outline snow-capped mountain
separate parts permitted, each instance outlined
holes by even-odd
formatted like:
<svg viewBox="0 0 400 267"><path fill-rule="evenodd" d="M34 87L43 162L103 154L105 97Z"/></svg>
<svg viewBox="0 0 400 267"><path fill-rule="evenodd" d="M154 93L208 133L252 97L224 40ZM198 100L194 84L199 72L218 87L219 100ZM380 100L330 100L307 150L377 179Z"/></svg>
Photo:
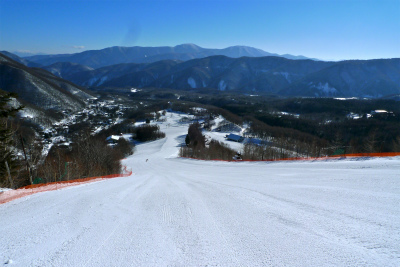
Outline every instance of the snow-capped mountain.
<svg viewBox="0 0 400 267"><path fill-rule="evenodd" d="M93 50L72 54L46 55L40 55L25 58L28 60L45 66L58 62L69 62L76 63L94 68L96 68L123 63L150 63L162 60L179 60L183 61L217 55L222 55L234 58L242 57L244 56L249 57L280 56L280 55L267 52L256 48L245 46L234 46L222 49L217 49L203 48L193 44L183 44L172 47L167 46L159 47L122 47L118 46L97 50ZM294 56L286 54L280 57L295 59L306 59L302 56Z"/></svg>

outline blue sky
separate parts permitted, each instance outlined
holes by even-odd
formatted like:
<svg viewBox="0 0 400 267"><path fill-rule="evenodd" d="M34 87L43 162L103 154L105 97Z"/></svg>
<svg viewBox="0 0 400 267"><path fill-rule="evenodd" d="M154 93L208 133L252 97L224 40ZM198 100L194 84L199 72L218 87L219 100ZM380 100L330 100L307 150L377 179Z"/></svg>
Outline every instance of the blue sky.
<svg viewBox="0 0 400 267"><path fill-rule="evenodd" d="M336 0L235 0L147 0L143 1L105 0L0 0L0 50L53 53L72 53L114 46L173 46L184 43L193 43L206 48L221 48L237 45L245 45L259 48L272 53L300 55L327 60L385 58L400 57L400 0Z"/></svg>

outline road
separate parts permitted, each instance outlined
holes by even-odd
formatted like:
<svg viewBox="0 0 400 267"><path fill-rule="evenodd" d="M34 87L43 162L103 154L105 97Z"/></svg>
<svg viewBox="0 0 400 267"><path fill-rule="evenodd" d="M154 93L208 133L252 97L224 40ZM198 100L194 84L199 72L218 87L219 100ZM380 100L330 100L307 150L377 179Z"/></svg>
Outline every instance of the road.
<svg viewBox="0 0 400 267"><path fill-rule="evenodd" d="M0 205L0 263L9 266L400 266L400 158L360 160L338 160L311 162L271 162L265 163L229 162L211 162L177 158L177 152L187 130L187 125L178 124L179 115L168 113L168 121L161 125L161 130L167 132L167 137L161 140L138 145L135 154L123 162L134 171L132 176L91 183L49 192L40 193Z"/></svg>

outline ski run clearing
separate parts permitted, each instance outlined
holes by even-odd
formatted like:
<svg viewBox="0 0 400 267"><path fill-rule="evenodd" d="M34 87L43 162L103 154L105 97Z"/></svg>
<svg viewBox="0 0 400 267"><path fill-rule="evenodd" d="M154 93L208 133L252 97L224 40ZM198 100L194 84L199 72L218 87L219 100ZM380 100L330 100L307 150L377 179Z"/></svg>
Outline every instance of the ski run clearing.
<svg viewBox="0 0 400 267"><path fill-rule="evenodd" d="M135 154L122 162L134 171L131 176L100 181L32 195L0 205L0 265L9 266L210 266L400 266L400 157L384 158L278 162L225 162L182 159L177 157L180 144L184 142L189 123L179 123L182 114L167 113L165 122L160 123L161 130L167 133L167 138L138 145Z"/></svg>

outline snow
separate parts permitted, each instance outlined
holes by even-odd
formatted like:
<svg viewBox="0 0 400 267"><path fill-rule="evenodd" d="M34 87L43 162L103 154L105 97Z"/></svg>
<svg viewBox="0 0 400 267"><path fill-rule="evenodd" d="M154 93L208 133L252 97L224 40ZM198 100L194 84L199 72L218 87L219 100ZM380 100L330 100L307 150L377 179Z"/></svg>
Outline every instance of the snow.
<svg viewBox="0 0 400 267"><path fill-rule="evenodd" d="M88 86L93 86L93 84L94 84L100 79L98 77L94 77L90 79L87 83Z"/></svg>
<svg viewBox="0 0 400 267"><path fill-rule="evenodd" d="M102 85L104 82L108 80L108 77L107 76L103 76L100 80L97 85L98 86Z"/></svg>
<svg viewBox="0 0 400 267"><path fill-rule="evenodd" d="M226 119L222 116L219 116L214 119L215 125L211 128L214 129L219 125L219 124L225 120Z"/></svg>
<svg viewBox="0 0 400 267"><path fill-rule="evenodd" d="M36 117L41 113L29 107L24 107L22 110L18 111L18 113L19 117L23 118L32 119ZM11 98L11 100L9 103L10 106L16 108L21 106L22 104L15 98Z"/></svg>
<svg viewBox="0 0 400 267"><path fill-rule="evenodd" d="M190 109L196 112L204 112L208 111L204 108L199 107L195 107Z"/></svg>
<svg viewBox="0 0 400 267"><path fill-rule="evenodd" d="M188 83L191 87L192 88L196 88L196 81L193 79L195 78L189 77L187 83L188 81Z"/></svg>
<svg viewBox="0 0 400 267"><path fill-rule="evenodd" d="M277 75L281 75L289 82L287 83L291 83L290 74L287 72L275 72L272 74Z"/></svg>
<svg viewBox="0 0 400 267"><path fill-rule="evenodd" d="M142 90L135 88L131 88L131 92L134 93L142 91Z"/></svg>
<svg viewBox="0 0 400 267"><path fill-rule="evenodd" d="M31 119L35 117L36 117L35 114L30 112L26 110L22 110L17 113L19 114L21 118L26 118Z"/></svg>
<svg viewBox="0 0 400 267"><path fill-rule="evenodd" d="M121 136L116 135L112 135L108 137L107 136L107 140L113 140L117 141L121 138L123 137Z"/></svg>
<svg viewBox="0 0 400 267"><path fill-rule="evenodd" d="M321 82L316 85L312 84L311 88L315 88L322 92L323 93L327 95L329 95L337 93L337 89L333 87L331 87L330 88L329 83L322 84Z"/></svg>
<svg viewBox="0 0 400 267"><path fill-rule="evenodd" d="M121 135L112 135L106 138L107 141L118 141L122 138L126 140L127 141L131 141L132 137L132 134L122 134L121 132Z"/></svg>
<svg viewBox="0 0 400 267"><path fill-rule="evenodd" d="M242 150L243 144L241 143L236 142L232 141L227 141L225 137L227 134L228 133L216 132L210 132L206 131L204 132L205 136L210 140L213 139L226 144L232 149L238 152Z"/></svg>
<svg viewBox="0 0 400 267"><path fill-rule="evenodd" d="M218 85L218 89L221 91L225 91L227 86L226 82L223 80L221 80Z"/></svg>
<svg viewBox="0 0 400 267"><path fill-rule="evenodd" d="M399 176L400 158L351 159L283 162L231 162L205 161L177 158L177 152L186 135L188 123L179 123L179 119L186 115L168 112L166 116L167 121L158 123L167 136L163 139L137 145L135 154L122 162L135 173L128 177L112 179L48 192L38 193L0 205L0 264L9 262L13 266L236 266L400 266L400 181Z"/></svg>
<svg viewBox="0 0 400 267"><path fill-rule="evenodd" d="M242 150L243 146L243 143L245 143L247 139L247 137L242 143L231 141L227 141L225 137L229 134L233 133L234 134L241 135L245 130L246 129L236 125L233 126L238 129L236 130L238 131L215 131L215 129L219 128L220 125L225 123L226 121L224 117L220 116L218 116L214 121L215 125L211 128L211 131L203 130L203 133L206 137L209 140L213 139L220 142L224 143L230 147L232 149L238 152Z"/></svg>
<svg viewBox="0 0 400 267"><path fill-rule="evenodd" d="M6 188L0 188L0 193L10 190L12 189Z"/></svg>
<svg viewBox="0 0 400 267"><path fill-rule="evenodd" d="M358 119L362 118L362 115L351 112L345 116L348 118L351 119Z"/></svg>
<svg viewBox="0 0 400 267"><path fill-rule="evenodd" d="M288 116L292 116L296 118L299 118L300 116L300 114L296 114L287 112L274 112L271 114L281 115Z"/></svg>
<svg viewBox="0 0 400 267"><path fill-rule="evenodd" d="M356 97L351 97L349 98L333 98L336 100L341 100L342 101L349 100L360 99Z"/></svg>
<svg viewBox="0 0 400 267"><path fill-rule="evenodd" d="M63 136L58 136L50 138L53 144L61 143L66 141L66 138Z"/></svg>
<svg viewBox="0 0 400 267"><path fill-rule="evenodd" d="M388 113L388 111L384 110L375 110L370 113L376 114L379 114Z"/></svg>

